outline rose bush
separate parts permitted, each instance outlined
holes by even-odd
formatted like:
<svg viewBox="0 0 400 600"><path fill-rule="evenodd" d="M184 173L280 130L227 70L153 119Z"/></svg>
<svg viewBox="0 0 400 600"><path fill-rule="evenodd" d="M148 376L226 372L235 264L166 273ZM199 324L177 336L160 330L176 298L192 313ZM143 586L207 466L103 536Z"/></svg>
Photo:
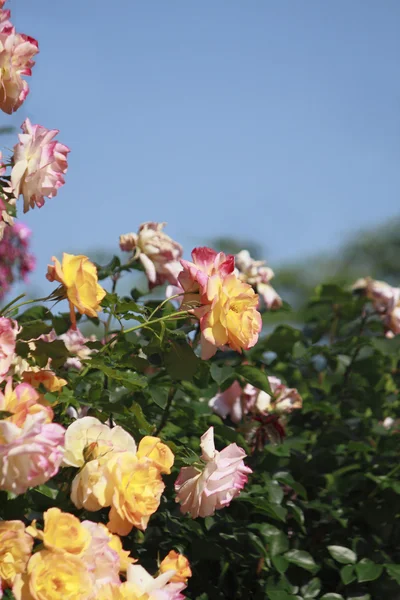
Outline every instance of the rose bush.
<svg viewBox="0 0 400 600"><path fill-rule="evenodd" d="M120 249L129 252L125 263L116 255L107 266L95 265L87 256L64 254L61 263L54 257L45 277L55 285L51 295L39 301L14 298L0 309L0 597L22 600L236 600L247 598L258 600L397 600L400 592L400 464L400 399L399 288L365 277L350 286L319 285L296 328L284 325L284 312L291 309L271 286L274 271L242 250L236 257L207 247L194 248L191 261L184 260L182 246L163 232L164 222L131 223L138 233L120 235ZM69 149L54 139L57 132L26 120L11 158L0 165L0 231L6 245L0 255L0 276L11 286L16 263L25 275L34 265L26 259L28 231L16 220L19 195L23 197L25 211L55 196L64 183ZM30 75L38 44L31 38L17 34L0 0L0 49L2 90L0 109L9 114L19 108L29 89L21 75ZM133 285L135 269L147 277L148 291ZM22 243L17 253L11 252L13 235ZM132 285L129 293L121 293L120 280ZM57 300L67 301L68 312L60 312ZM271 310L279 311L271 324Z"/></svg>

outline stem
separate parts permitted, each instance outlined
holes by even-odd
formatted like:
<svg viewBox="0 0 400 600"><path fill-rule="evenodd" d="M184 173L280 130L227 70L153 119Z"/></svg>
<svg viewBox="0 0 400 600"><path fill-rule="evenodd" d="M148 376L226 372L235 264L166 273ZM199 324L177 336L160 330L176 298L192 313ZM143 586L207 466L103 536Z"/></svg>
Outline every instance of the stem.
<svg viewBox="0 0 400 600"><path fill-rule="evenodd" d="M127 334L140 329L156 323L163 322L161 321L173 320L175 317L188 316L188 311L178 311L180 312L170 314L170 315L147 321L124 331L125 332L122 333Z"/></svg>
<svg viewBox="0 0 400 600"><path fill-rule="evenodd" d="M155 432L155 436L158 436L159 434L165 426L167 422L174 395L175 395L175 389L171 388L169 392L167 401L161 421L158 427Z"/></svg>
<svg viewBox="0 0 400 600"><path fill-rule="evenodd" d="M18 298L10 305L8 305L4 308L8 309L6 313L10 312L10 308L9 307L11 306L13 311L14 310L18 309L22 306L34 303L46 301L50 300L50 296L47 297L30 300L28 300L23 302L15 306L13 306L14 303ZM3 309L2 314L4 314L5 309ZM25 294L23 294L21 297L25 296Z"/></svg>
<svg viewBox="0 0 400 600"><path fill-rule="evenodd" d="M122 330L116 334L119 335L130 333L146 327L153 324L165 321L172 320L176 317L187 316L189 315L188 311L179 311L181 312L174 313L155 319L147 321L131 328L126 330ZM116 341L116 337L113 337L105 343L103 347L99 350L97 354L100 354L105 351L110 344ZM87 370L84 370L83 374L86 374Z"/></svg>
<svg viewBox="0 0 400 600"><path fill-rule="evenodd" d="M400 470L400 464L397 464L385 477L385 479L389 479L394 476L393 475L397 473L398 470ZM368 498L372 498L373 497L377 494L380 489L380 484L377 484L377 487L369 494Z"/></svg>
<svg viewBox="0 0 400 600"><path fill-rule="evenodd" d="M150 315L149 318L150 319L169 301L170 301L184 295L186 293L184 292L177 294L167 298L160 303L153 311Z"/></svg>
<svg viewBox="0 0 400 600"><path fill-rule="evenodd" d="M108 318L105 324L105 331L104 336L106 340L109 331L112 320L112 313L111 310ZM120 276L119 274L115 274L112 279L113 281L111 293L115 293L117 285L118 279L119 281Z"/></svg>
<svg viewBox="0 0 400 600"><path fill-rule="evenodd" d="M3 314L12 306L22 298L25 297L25 293L23 293L17 297L7 304L0 312L1 316Z"/></svg>

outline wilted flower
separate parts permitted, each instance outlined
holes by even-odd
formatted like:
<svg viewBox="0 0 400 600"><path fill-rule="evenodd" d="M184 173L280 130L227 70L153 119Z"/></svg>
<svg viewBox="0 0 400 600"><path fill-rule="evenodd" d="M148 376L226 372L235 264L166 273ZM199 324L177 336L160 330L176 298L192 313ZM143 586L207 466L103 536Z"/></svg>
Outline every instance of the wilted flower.
<svg viewBox="0 0 400 600"><path fill-rule="evenodd" d="M220 452L215 449L213 427L208 430L201 438L202 458L205 463L205 467L201 470L193 466L181 468L178 478L175 483L175 489L177 493L176 501L181 503L181 513L189 512L192 518L211 516L217 510L229 505L232 499L239 495L247 481L247 474L252 472L250 468L245 465L243 460L246 455L243 449L239 447L234 443L229 445Z"/></svg>
<svg viewBox="0 0 400 600"><path fill-rule="evenodd" d="M58 472L63 456L64 428L60 425L52 423L46 423L46 416L42 411L34 414L28 414L22 427L18 427L15 423L5 420L0 421L0 489L12 492L16 494L22 494L30 487L34 487L44 483Z"/></svg>
<svg viewBox="0 0 400 600"><path fill-rule="evenodd" d="M15 352L16 343L16 339L19 329L17 322L4 317L0 317L0 382L4 381L5 377L6 377L12 363Z"/></svg>
<svg viewBox="0 0 400 600"><path fill-rule="evenodd" d="M19 135L19 143L14 146L13 167L11 173L11 189L16 198L22 194L24 199L24 212L28 211L30 207L34 208L35 204L40 208L45 202L45 197L52 198L57 195L57 190L65 184L64 175L67 170L67 156L69 148L54 139L59 132L55 130L49 130L40 125L32 125L28 118L21 126L23 133Z"/></svg>
<svg viewBox="0 0 400 600"><path fill-rule="evenodd" d="M149 284L150 288L169 282L171 284L176 284L178 275L181 270L181 266L179 260L181 258L183 251L181 246L162 231L167 223L146 222L141 225L137 234L131 233L120 236L120 248L124 251L132 251L134 259L139 259L144 268Z"/></svg>
<svg viewBox="0 0 400 600"><path fill-rule="evenodd" d="M31 76L31 70L35 63L33 58L38 52L38 44L36 40L29 36L22 34L16 33L15 29L8 20L10 12L1 10L0 43L0 107L6 114L11 114L19 108L26 98L29 92L29 85L21 76Z"/></svg>
<svg viewBox="0 0 400 600"><path fill-rule="evenodd" d="M396 288L382 281L375 280L369 277L357 280L352 287L353 291L363 294L372 301L375 310L380 313L390 313L396 306L399 302L400 298L400 288Z"/></svg>
<svg viewBox="0 0 400 600"><path fill-rule="evenodd" d="M14 520L12 521L0 521L0 598L2 595L2 589L12 587L17 575L24 572L32 551L33 543L33 539L26 531L23 521Z"/></svg>
<svg viewBox="0 0 400 600"><path fill-rule="evenodd" d="M55 257L51 257L55 265L48 265L47 279L52 282L57 281L62 284L62 292L68 299L71 310L71 317L72 327L76 329L76 319L73 306L81 313L92 317L96 317L98 312L101 311L100 303L106 294L106 292L98 283L97 268L86 256L63 253L62 265Z"/></svg>
<svg viewBox="0 0 400 600"><path fill-rule="evenodd" d="M245 414L252 413L256 415L259 414L276 413L280 414L293 412L293 410L302 408L302 399L297 389L293 388L288 388L281 380L274 376L268 376L268 380L271 388L272 395L249 384L242 389L239 383L236 381L224 391L219 393L209 401L209 405L220 417L225 418L229 415L232 421L236 423L240 422Z"/></svg>
<svg viewBox="0 0 400 600"><path fill-rule="evenodd" d="M386 330L386 337L393 337L400 333L400 288L391 286L385 282L372 279L368 277L357 280L352 287L353 291L357 293L361 293L371 300L374 310L381 315L382 320Z"/></svg>
<svg viewBox="0 0 400 600"><path fill-rule="evenodd" d="M235 256L235 263L240 280L254 287L262 299L266 308L272 310L282 307L282 300L275 290L270 284L270 282L274 276L273 270L265 265L265 261L258 261L253 259L247 250L242 250Z"/></svg>
<svg viewBox="0 0 400 600"><path fill-rule="evenodd" d="M67 332L59 336L59 337L64 343L68 351L72 356L67 359L63 367L68 368L72 367L80 370L82 366L81 360L88 359L94 351L86 345L86 342L91 341L96 341L96 336L91 336L88 338L84 336L79 329L70 328Z"/></svg>

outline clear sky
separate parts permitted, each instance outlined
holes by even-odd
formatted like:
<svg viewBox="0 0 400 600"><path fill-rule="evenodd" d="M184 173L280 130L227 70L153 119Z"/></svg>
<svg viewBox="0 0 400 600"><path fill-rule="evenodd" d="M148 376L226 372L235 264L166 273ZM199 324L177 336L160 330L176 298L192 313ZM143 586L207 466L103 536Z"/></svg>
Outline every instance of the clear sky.
<svg viewBox="0 0 400 600"><path fill-rule="evenodd" d="M0 123L20 125L27 115L35 123L60 130L59 140L71 148L66 184L55 198L22 218L34 231L33 249L38 259L38 269L32 280L45 290L52 287L43 280L48 259L65 251L83 253L97 248L118 249L118 237L147 220L168 221L167 232L185 246L185 252L222 234L261 242L273 267L284 261L335 248L355 230L372 225L399 214L400 168L400 0L248 0L69 0L10 0L8 4L17 30L37 38L41 50L29 81L32 91L24 106L11 118L4 115ZM1 140L10 148L16 141L10 136Z"/></svg>

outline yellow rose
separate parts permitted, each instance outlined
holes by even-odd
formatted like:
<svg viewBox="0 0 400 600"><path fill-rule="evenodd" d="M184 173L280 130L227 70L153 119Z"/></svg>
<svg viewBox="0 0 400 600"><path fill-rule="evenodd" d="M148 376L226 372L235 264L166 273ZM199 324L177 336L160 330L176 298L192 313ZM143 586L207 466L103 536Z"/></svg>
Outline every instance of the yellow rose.
<svg viewBox="0 0 400 600"><path fill-rule="evenodd" d="M25 569L32 551L33 541L32 537L26 533L25 526L22 521L0 521L0 588L12 586L15 579L16 575L22 573Z"/></svg>
<svg viewBox="0 0 400 600"><path fill-rule="evenodd" d="M206 314L203 307L193 310L198 312L202 334L202 358L207 359L214 355L217 349L227 346L238 352L248 349L255 345L262 327L261 314L257 311L258 301L258 296L250 285L241 282L235 274L231 273L222 279L219 275L209 277L205 296L209 304Z"/></svg>
<svg viewBox="0 0 400 600"><path fill-rule="evenodd" d="M18 580L13 588L13 594L17 600L88 600L94 598L93 581L84 563L76 556L45 550L41 550L32 556L28 564L27 573Z"/></svg>
<svg viewBox="0 0 400 600"><path fill-rule="evenodd" d="M29 384L35 388L38 388L41 383L45 387L47 391L52 392L57 392L61 390L63 386L67 385L67 381L65 379L57 377L53 371L46 369L36 370L38 371L31 370L23 372L23 381Z"/></svg>
<svg viewBox="0 0 400 600"><path fill-rule="evenodd" d="M186 583L188 578L192 575L188 559L183 555L180 554L173 550L171 550L167 556L163 560L160 565L160 573L164 573L167 571L172 570L176 571L169 581L173 582L179 582Z"/></svg>
<svg viewBox="0 0 400 600"><path fill-rule="evenodd" d="M71 319L76 328L76 324L73 310L73 306L82 314L92 317L96 317L98 312L101 310L100 303L106 294L106 292L98 283L97 271L95 266L85 255L74 255L63 253L62 265L55 257L51 257L55 265L48 265L48 271L46 276L49 281L57 281L61 283L63 287L63 293L67 297L70 304L71 312Z"/></svg>
<svg viewBox="0 0 400 600"><path fill-rule="evenodd" d="M105 464L98 460L91 460L79 471L72 482L71 491L71 500L78 509L84 508L90 511L97 511L111 504L112 491L108 484L108 480L105 474Z"/></svg>
<svg viewBox="0 0 400 600"><path fill-rule="evenodd" d="M42 539L46 548L56 551L61 551L78 556L82 554L89 546L91 542L91 535L89 531L84 528L78 518L71 514L62 512L60 509L54 507L47 510L44 514L44 528L43 532L38 532L38 536Z"/></svg>
<svg viewBox="0 0 400 600"><path fill-rule="evenodd" d="M162 473L171 474L171 468L174 463L174 455L168 446L161 442L159 437L145 436L140 442L138 447L137 456L139 458L148 456L147 457L152 460L160 471Z"/></svg>
<svg viewBox="0 0 400 600"><path fill-rule="evenodd" d="M159 470L152 461L145 457L139 458L133 452L123 452L113 456L107 464L108 480L113 490L112 503L107 526L111 532L126 536L134 526L142 530L146 529L150 516L157 510L164 487Z"/></svg>

